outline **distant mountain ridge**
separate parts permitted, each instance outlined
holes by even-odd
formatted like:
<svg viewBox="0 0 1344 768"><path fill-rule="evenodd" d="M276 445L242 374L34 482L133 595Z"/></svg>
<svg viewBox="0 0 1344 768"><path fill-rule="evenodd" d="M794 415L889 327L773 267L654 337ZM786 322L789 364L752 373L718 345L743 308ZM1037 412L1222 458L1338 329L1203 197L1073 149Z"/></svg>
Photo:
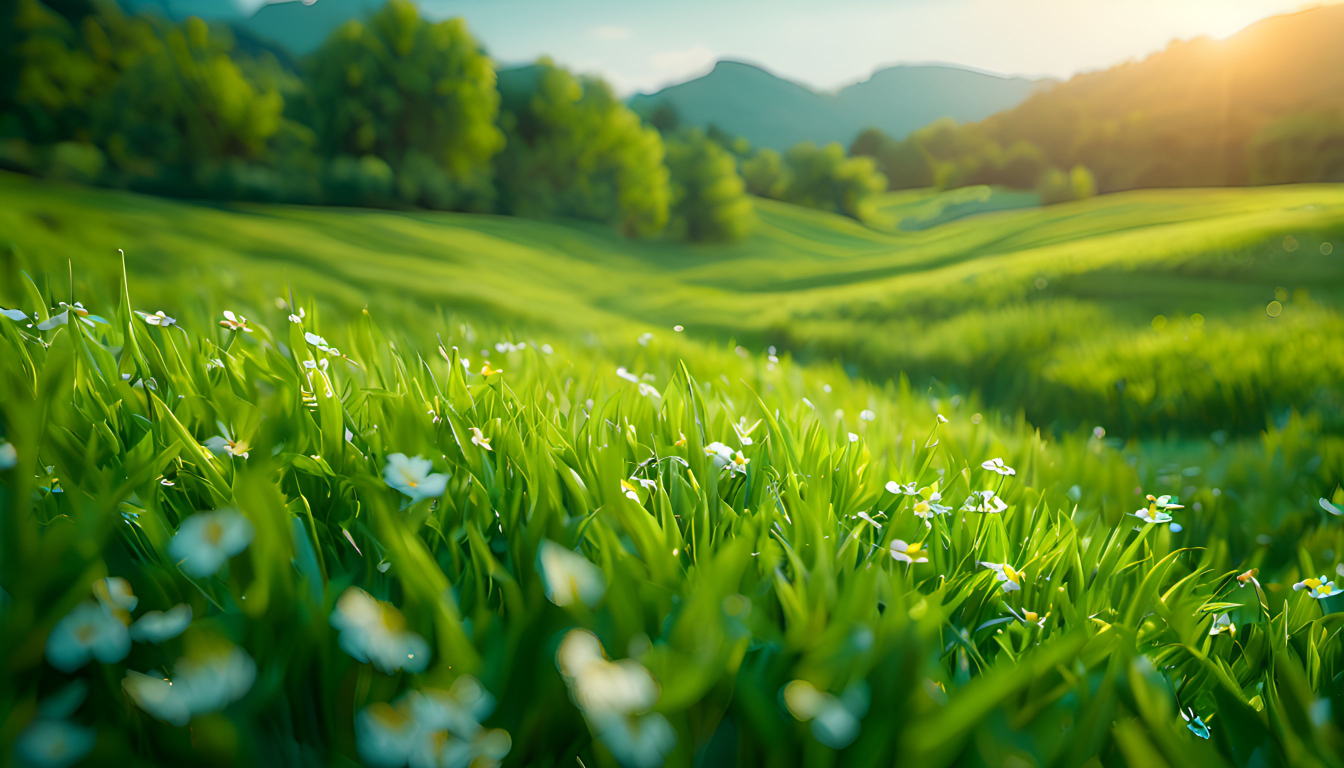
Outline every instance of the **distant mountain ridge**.
<svg viewBox="0 0 1344 768"><path fill-rule="evenodd" d="M947 65L897 65L878 70L866 80L832 92L822 92L778 76L752 64L723 59L704 76L648 94L637 94L629 102L636 111L646 115L664 103L674 108L683 124L714 125L728 133L745 137L752 145L783 150L803 140L821 144L837 141L847 145L865 128L876 127L897 139L939 118L950 117L960 122L977 121L1020 104L1050 81L1001 76Z"/></svg>
<svg viewBox="0 0 1344 768"><path fill-rule="evenodd" d="M244 31L275 42L296 56L301 56L314 50L345 22L366 17L383 6L387 0L315 0L311 3L300 0L270 1L252 10L252 5L231 0L117 0L129 12L157 12L173 20L180 20L193 15L206 19L224 22Z"/></svg>
<svg viewBox="0 0 1344 768"><path fill-rule="evenodd" d="M716 126L760 146L784 150L801 141L850 143L863 128L876 127L897 138L941 117L950 117L961 122L979 121L995 113L1019 105L1047 81L1000 76L947 65L902 65L877 70L867 79L833 92L819 91L746 63L722 60L707 75L651 93L631 97L630 106L645 115L662 102L674 106L683 124ZM176 20L193 14L229 24L240 32L273 42L299 57L313 51L346 21L367 17L383 5L386 0L317 0L309 4L299 0L267 3L249 14L250 4L236 0L119 0L128 11L154 11Z"/></svg>
<svg viewBox="0 0 1344 768"><path fill-rule="evenodd" d="M241 24L256 34L273 39L288 48L296 55L304 55L316 49L337 29L348 21L367 17L383 6L387 0L318 0L310 5L296 0L291 2L271 3L261 7Z"/></svg>

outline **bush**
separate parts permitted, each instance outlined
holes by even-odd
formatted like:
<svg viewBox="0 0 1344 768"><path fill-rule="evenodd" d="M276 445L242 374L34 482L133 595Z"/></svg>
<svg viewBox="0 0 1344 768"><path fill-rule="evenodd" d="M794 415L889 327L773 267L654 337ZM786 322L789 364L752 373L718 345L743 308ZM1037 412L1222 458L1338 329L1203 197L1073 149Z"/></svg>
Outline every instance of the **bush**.
<svg viewBox="0 0 1344 768"><path fill-rule="evenodd" d="M386 206L394 200L395 180L391 167L381 158L374 155L365 155L361 157L340 156L331 161L327 167L323 187L329 202L339 205L356 206Z"/></svg>
<svg viewBox="0 0 1344 768"><path fill-rule="evenodd" d="M677 233L696 241L731 241L743 238L755 224L754 211L742 179L738 174L734 157L700 131L692 131L685 135L671 139L667 146L667 162L672 182L672 225Z"/></svg>
<svg viewBox="0 0 1344 768"><path fill-rule="evenodd" d="M632 237L659 234L668 222L670 193L662 139L656 130L642 124L638 116L617 99L605 81L589 77L577 77L545 58L531 66L501 73L501 125L509 140L497 163L497 183L504 212L532 216L562 215L614 224Z"/></svg>
<svg viewBox="0 0 1344 768"><path fill-rule="evenodd" d="M769 148L763 148L741 163L741 174L748 192L753 195L775 199L782 198L788 185L787 170L779 153Z"/></svg>
<svg viewBox="0 0 1344 768"><path fill-rule="evenodd" d="M316 117L316 129L323 152L329 155L375 156L410 173L397 190L406 203L437 208L481 207L490 197L491 160L504 147L504 137L496 123L500 103L493 66L460 19L438 22L424 21L410 0L393 0L366 21L351 21L339 29L311 58L308 81Z"/></svg>
<svg viewBox="0 0 1344 768"><path fill-rule="evenodd" d="M49 147L44 174L54 179L84 183L95 183L99 178L106 163L106 158L98 148L89 144L77 142L60 142Z"/></svg>
<svg viewBox="0 0 1344 768"><path fill-rule="evenodd" d="M886 178L877 171L872 158L864 157L847 158L841 145L836 142L820 148L808 141L791 148L785 156L790 172L784 195L786 201L860 218L862 205L867 198L887 188Z"/></svg>

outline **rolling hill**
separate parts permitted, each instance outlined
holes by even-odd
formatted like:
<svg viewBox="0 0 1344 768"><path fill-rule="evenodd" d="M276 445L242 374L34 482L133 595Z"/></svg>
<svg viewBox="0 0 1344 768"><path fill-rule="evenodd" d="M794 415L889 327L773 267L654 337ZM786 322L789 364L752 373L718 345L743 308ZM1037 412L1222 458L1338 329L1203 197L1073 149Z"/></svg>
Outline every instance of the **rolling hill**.
<svg viewBox="0 0 1344 768"><path fill-rule="evenodd" d="M1162 190L1115 194L1077 203L947 218L968 205L990 210L993 200L965 200L961 189L923 200L899 192L879 211L889 219L911 219L915 229L877 230L843 217L772 201L756 200L761 227L741 244L708 247L661 240L630 240L601 225L466 214L240 205L224 209L0 175L0 231L28 264L62 263L69 254L106 254L124 242L141 291L174 306L181 285L246 285L275 297L291 280L347 312L376 302L452 307L520 327L633 335L682 323L692 337L778 347L798 358L838 362L881 380L906 374L917 386L975 393L1044 425L1104 424L1117 433L1258 431L1267 416L1291 408L1319 413L1333 429L1344 429L1335 381L1344 375L1344 352L1331 340L1343 332L1344 276L1337 264L1344 247L1344 187L1336 185L1219 190ZM81 268L115 284L116 259L80 256Z"/></svg>
<svg viewBox="0 0 1344 768"><path fill-rule="evenodd" d="M716 126L732 134L741 135L756 146L783 150L801 141L849 143L863 128L876 127L898 138L943 116L964 122L980 120L1021 103L1040 87L1042 82L1019 78L1009 78L950 66L934 65L901 65L878 70L870 78L835 92L820 92L768 72L751 64L724 60L703 76L653 93L637 95L630 100L631 107L645 115L662 104L674 106L682 123Z"/></svg>
<svg viewBox="0 0 1344 768"><path fill-rule="evenodd" d="M1161 186L1214 186L1312 179L1302 177L1279 179L1254 172L1251 150L1258 136L1288 120L1316 120L1299 138L1317 143L1301 147L1310 162L1320 166L1322 157L1340 157L1344 134L1338 110L1344 107L1344 34L1344 5L1332 5L1264 19L1225 40L1202 38L1175 42L1163 51L1141 60L1072 78L982 122L983 129L1005 147L1022 140L1040 147L1055 166L1085 165L1094 171L1103 191ZM1318 175L1315 180L1343 180Z"/></svg>

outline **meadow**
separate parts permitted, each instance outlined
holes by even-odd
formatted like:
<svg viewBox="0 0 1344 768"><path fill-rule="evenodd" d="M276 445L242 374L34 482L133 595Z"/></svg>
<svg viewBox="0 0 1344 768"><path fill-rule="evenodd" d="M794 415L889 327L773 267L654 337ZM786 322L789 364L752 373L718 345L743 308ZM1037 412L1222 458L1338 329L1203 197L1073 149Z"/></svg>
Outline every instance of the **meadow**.
<svg viewBox="0 0 1344 768"><path fill-rule="evenodd" d="M1011 192L894 193L878 202L869 223L757 199L758 230L740 243L715 246L622 238L601 225L474 215L177 202L0 175L1 306L22 314L0 321L4 531L0 551L5 620L0 738L33 764L74 754L123 764L494 765L928 764L937 765L1334 765L1343 755L1344 660L1334 587L1344 458L1339 401L1344 189L1334 186L1129 192L1041 209Z"/></svg>

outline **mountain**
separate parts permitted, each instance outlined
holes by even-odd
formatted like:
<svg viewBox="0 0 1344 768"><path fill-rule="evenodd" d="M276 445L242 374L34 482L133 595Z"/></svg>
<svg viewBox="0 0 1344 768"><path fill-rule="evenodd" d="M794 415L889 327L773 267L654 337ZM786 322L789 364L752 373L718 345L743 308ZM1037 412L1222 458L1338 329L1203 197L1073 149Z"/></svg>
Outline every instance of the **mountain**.
<svg viewBox="0 0 1344 768"><path fill-rule="evenodd" d="M1041 148L1053 165L1066 168L1078 164L1090 167L1104 191L1159 186L1213 186L1294 181L1344 181L1344 45L1344 5L1331 5L1265 19L1224 40L1204 38L1175 42L1158 54L1100 71L1076 76L982 122L980 128L1004 147L1024 140Z"/></svg>
<svg viewBox="0 0 1344 768"><path fill-rule="evenodd" d="M875 126L894 138L899 138L940 118L949 117L961 122L973 122L1018 105L1035 93L1045 89L1055 81L1004 77L951 66L927 65L923 66L894 66L876 71L868 80L845 87L835 95L841 111L859 130Z"/></svg>
<svg viewBox="0 0 1344 768"><path fill-rule="evenodd" d="M119 4L129 13L153 12L173 20L181 20L191 16L197 16L207 20L235 23L245 20L250 15L250 9L246 5L235 0L119 0Z"/></svg>
<svg viewBox="0 0 1344 768"><path fill-rule="evenodd" d="M638 94L629 101L633 109L645 115L664 104L674 107L682 124L716 125L729 133L743 136L754 145L784 150L801 141L849 143L863 128L876 127L897 138L940 117L952 117L960 121L980 120L1021 103L1041 86L1041 81L1005 77L942 65L900 65L876 71L868 80L845 87L837 92L820 92L743 62L721 61L704 76L648 94Z"/></svg>
<svg viewBox="0 0 1344 768"><path fill-rule="evenodd" d="M383 6L387 0L317 0L310 4L296 0L291 2L273 2L262 6L241 24L254 33L282 44L295 55L302 55L313 51L344 23L353 19L363 19Z"/></svg>

